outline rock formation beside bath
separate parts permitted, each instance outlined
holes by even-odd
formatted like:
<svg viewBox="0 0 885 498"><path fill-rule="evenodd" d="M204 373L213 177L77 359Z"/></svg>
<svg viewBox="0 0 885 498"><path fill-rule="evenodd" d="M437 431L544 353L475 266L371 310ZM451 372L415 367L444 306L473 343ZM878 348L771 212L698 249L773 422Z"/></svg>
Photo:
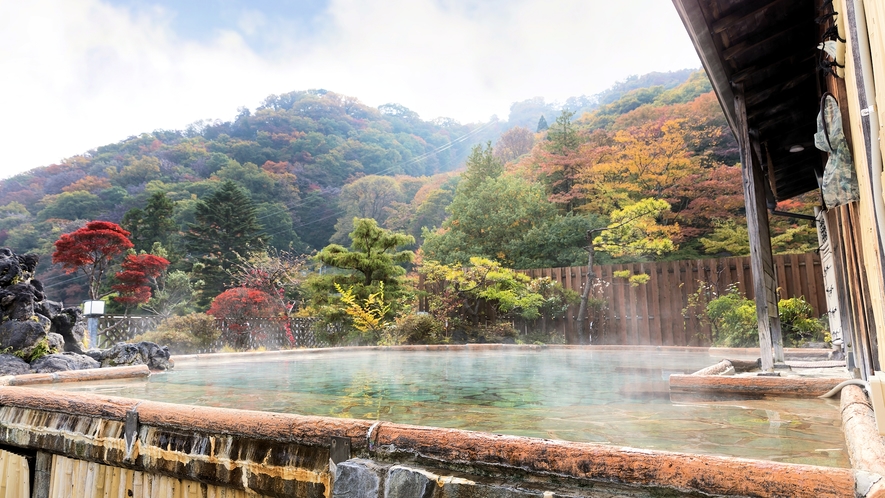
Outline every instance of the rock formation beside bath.
<svg viewBox="0 0 885 498"><path fill-rule="evenodd" d="M46 299L42 283L33 277L39 258L35 254L17 255L10 248L0 247L0 375L15 375L32 372L39 373L96 368L103 366L134 365L145 364L156 371L171 368L168 350L153 343L119 344L108 350L91 350L87 353L83 349L83 340L86 333L86 323L79 307L65 307L60 303Z"/></svg>
<svg viewBox="0 0 885 498"><path fill-rule="evenodd" d="M147 365L150 370L167 370L173 367L168 348L149 341L144 341L137 343L119 343L109 349L101 350L91 350L87 352L90 357L100 363L101 367L118 366Z"/></svg>
<svg viewBox="0 0 885 498"><path fill-rule="evenodd" d="M2 247L0 251L0 345L4 350L24 359L36 358L52 351L63 351L80 354L83 352L81 346L85 330L80 310L76 308L65 308L59 303L45 299L43 284L33 276L39 259L35 254L18 255L8 248Z"/></svg>

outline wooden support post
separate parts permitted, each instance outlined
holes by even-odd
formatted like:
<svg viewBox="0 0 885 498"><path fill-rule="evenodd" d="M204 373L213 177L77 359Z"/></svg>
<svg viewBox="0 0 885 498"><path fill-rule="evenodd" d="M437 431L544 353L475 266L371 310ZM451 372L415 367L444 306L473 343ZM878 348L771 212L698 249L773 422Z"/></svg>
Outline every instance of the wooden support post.
<svg viewBox="0 0 885 498"><path fill-rule="evenodd" d="M782 341L772 350L772 336L780 340L781 332L777 308L776 279L774 272L768 217L761 169L754 156L747 120L746 103L742 85L734 85L735 103L742 168L742 175L751 254L751 268L756 304L762 365L762 369L768 371L773 370L774 361L784 361Z"/></svg>

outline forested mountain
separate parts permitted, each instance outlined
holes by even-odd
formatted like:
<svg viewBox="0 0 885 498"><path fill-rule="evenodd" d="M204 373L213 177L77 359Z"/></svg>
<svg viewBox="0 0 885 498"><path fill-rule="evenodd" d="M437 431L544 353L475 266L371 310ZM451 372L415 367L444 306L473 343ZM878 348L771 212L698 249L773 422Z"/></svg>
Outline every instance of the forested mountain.
<svg viewBox="0 0 885 498"><path fill-rule="evenodd" d="M513 268L579 264L583 256L584 235L589 226L607 222L612 212L647 197L665 198L673 208L661 222L676 228L677 257L695 257L705 252L704 237L721 252L735 253L740 246L742 206L737 148L703 72L683 71L632 78L597 96L572 98L559 105L533 99L513 104L508 120L463 125L449 119L426 121L402 105L388 104L373 109L352 98L321 89L269 96L254 112L244 109L231 121L198 122L183 130L156 130L0 181L0 243L20 253L35 252L42 256L40 272L54 297L73 300L83 295L77 280L49 267L53 241L95 219L119 223L131 233L137 251L152 251L158 242L174 268L222 285L223 274L207 274L206 265L223 268L234 255L262 246L299 253L322 248L331 242L348 244L353 218L374 218L380 226L414 236L426 255L445 262L462 261L473 254L491 257ZM218 223L231 222L232 216L216 217L218 211L237 208L246 215L236 229L250 232L250 247L235 247L215 230ZM550 129L537 129L543 115ZM468 162L463 178L456 172Z"/></svg>

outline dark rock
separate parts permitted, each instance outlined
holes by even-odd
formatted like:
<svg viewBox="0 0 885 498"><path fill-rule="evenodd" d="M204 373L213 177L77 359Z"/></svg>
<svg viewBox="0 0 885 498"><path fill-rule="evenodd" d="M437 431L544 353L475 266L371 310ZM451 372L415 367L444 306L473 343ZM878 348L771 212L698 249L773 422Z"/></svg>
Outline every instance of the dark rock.
<svg viewBox="0 0 885 498"><path fill-rule="evenodd" d="M61 335L50 331L47 335L50 350L59 352L63 352L65 344L64 339Z"/></svg>
<svg viewBox="0 0 885 498"><path fill-rule="evenodd" d="M36 298L34 291L30 283L20 283L0 289L0 304L4 320L12 319L22 321L27 320L34 315L34 305Z"/></svg>
<svg viewBox="0 0 885 498"><path fill-rule="evenodd" d="M48 300L44 300L35 304L35 313L41 314L45 316L51 320L54 320L57 315L62 312L63 307L62 303L54 301Z"/></svg>
<svg viewBox="0 0 885 498"><path fill-rule="evenodd" d="M452 338L452 342L457 344L468 343L469 337L465 331L461 329L457 329L453 331Z"/></svg>
<svg viewBox="0 0 885 498"><path fill-rule="evenodd" d="M17 375L30 373L30 365L20 358L11 354L0 354L0 375Z"/></svg>
<svg viewBox="0 0 885 498"><path fill-rule="evenodd" d="M19 262L20 269L25 273L28 278L32 277L34 273L39 262L39 256L35 254L25 254L17 257Z"/></svg>
<svg viewBox="0 0 885 498"><path fill-rule="evenodd" d="M437 485L435 481L431 481L426 475L413 469L398 466L394 466L389 470L387 478L385 482L385 498L404 498L408 497L423 498L430 498Z"/></svg>
<svg viewBox="0 0 885 498"><path fill-rule="evenodd" d="M35 373L49 373L61 371L79 370L99 368L99 363L88 356L74 353L57 353L47 355L34 361L31 365L31 371Z"/></svg>
<svg viewBox="0 0 885 498"><path fill-rule="evenodd" d="M162 347L152 342L145 341L137 343L119 343L106 350L89 350L86 354L101 363L101 367L117 366L146 365L152 370L167 370L173 368L173 363L170 359L170 355L167 347Z"/></svg>
<svg viewBox="0 0 885 498"><path fill-rule="evenodd" d="M2 247L0 250L0 287L9 287L20 278L21 270L19 260L10 248Z"/></svg>
<svg viewBox="0 0 885 498"><path fill-rule="evenodd" d="M32 347L46 336L48 328L46 322L42 322L39 318L36 320L28 320L24 321L12 320L3 322L0 326L0 345L5 348L12 348L13 351L21 351Z"/></svg>
<svg viewBox="0 0 885 498"><path fill-rule="evenodd" d="M12 320L24 321L31 319L35 312L35 303L42 301L44 296L42 283L32 279L34 271L39 260L38 256L31 254L18 257L10 248L2 247L0 251L0 317L3 321Z"/></svg>
<svg viewBox="0 0 885 498"><path fill-rule="evenodd" d="M85 321L83 320L82 313L79 308L71 307L59 309L51 319L51 326L50 331L61 335L64 339L64 351L83 354L82 345L87 330Z"/></svg>
<svg viewBox="0 0 885 498"><path fill-rule="evenodd" d="M373 461L358 459L352 459L339 463L336 467L332 497L337 498L374 498L378 497L381 470Z"/></svg>

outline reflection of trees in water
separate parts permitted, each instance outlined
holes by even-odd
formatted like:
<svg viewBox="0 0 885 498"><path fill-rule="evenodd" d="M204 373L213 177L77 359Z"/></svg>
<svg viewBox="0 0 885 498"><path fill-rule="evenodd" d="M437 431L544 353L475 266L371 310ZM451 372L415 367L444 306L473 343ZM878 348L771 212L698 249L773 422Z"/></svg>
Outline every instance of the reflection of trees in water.
<svg viewBox="0 0 885 498"><path fill-rule="evenodd" d="M373 419L378 419L383 415L390 415L391 405L383 405L385 399L389 400L390 389L382 385L382 380L376 372L362 371L355 374L348 385L342 391L342 404L340 412L333 415L352 418Z"/></svg>

